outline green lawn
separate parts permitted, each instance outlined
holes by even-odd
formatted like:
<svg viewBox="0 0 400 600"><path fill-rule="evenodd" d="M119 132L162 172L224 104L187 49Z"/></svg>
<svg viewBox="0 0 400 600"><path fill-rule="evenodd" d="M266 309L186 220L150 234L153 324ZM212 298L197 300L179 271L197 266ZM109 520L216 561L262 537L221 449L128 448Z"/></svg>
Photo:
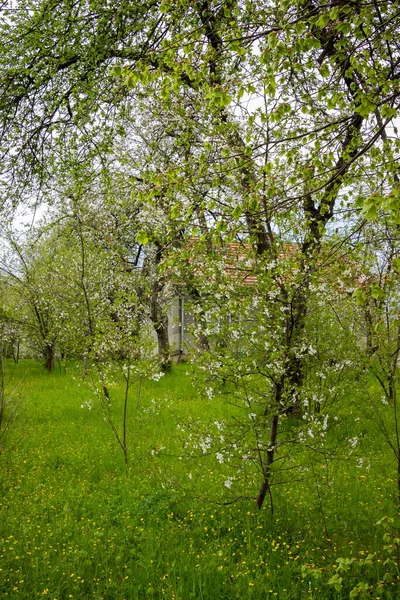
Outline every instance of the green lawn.
<svg viewBox="0 0 400 600"><path fill-rule="evenodd" d="M38 363L21 361L16 367L8 366L13 382L19 382L22 404L0 460L0 598L76 600L192 599L215 600L251 599L347 598L360 581L364 583L352 597L376 598L399 598L395 571L400 560L394 540L382 541L384 530L375 523L386 515L396 518L395 504L394 461L374 428L359 424L363 454L371 468L357 468L355 460L337 460L329 465L329 476L324 479L319 462L302 480L277 487L275 494L275 512L272 518L267 506L257 514L251 498L224 505L233 495L223 484L232 468L210 456L188 458L182 447L178 425L188 419L205 423L228 415L235 409L199 398L191 384L186 365L180 365L158 382L144 382L139 400L133 387L129 410L130 463L126 471L123 454L95 401L91 410L80 406L94 398L90 386L81 379L78 368L48 374ZM118 381L112 386L115 420L118 425L122 407L123 390ZM341 591L335 589L334 566L338 557L358 559L341 565ZM235 495L254 495L257 489L249 489L248 482L236 488ZM365 565L359 563L371 553Z"/></svg>

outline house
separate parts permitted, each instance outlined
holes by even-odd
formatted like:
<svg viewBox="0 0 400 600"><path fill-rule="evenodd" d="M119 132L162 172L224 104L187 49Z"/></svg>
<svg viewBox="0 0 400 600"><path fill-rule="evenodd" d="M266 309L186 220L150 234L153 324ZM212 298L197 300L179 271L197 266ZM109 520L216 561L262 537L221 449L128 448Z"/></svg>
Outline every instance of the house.
<svg viewBox="0 0 400 600"><path fill-rule="evenodd" d="M195 247L196 239L192 238L190 242L193 252L190 261L190 277L194 279L190 285L178 281L175 287L176 294L172 299L167 312L168 326L168 340L173 360L179 361L180 357L190 352L196 345L191 329L195 321L189 306L198 292L196 288L196 273L199 269L195 266L196 262L196 251ZM228 280L238 283L243 289L252 287L257 283L257 278L253 273L253 269L246 254L246 245L231 242L227 247L219 248L220 252L219 260L222 264L222 276L228 276ZM154 330L154 338L156 345L159 340ZM214 276L210 275L212 281Z"/></svg>
<svg viewBox="0 0 400 600"><path fill-rule="evenodd" d="M191 329L194 323L194 318L190 311L190 305L194 298L193 292L198 295L197 284L197 274L202 283L203 290L208 287L207 292L200 292L210 295L214 281L217 288L221 282L225 287L235 289L236 294L247 296L258 288L259 276L254 272L261 266L256 264L257 259L262 261L261 268L269 270L276 282L278 287L285 287L288 283L295 286L302 285L300 281L296 281L296 274L300 274L301 249L299 245L291 243L283 243L278 252L278 259L271 258L270 262L266 264L266 257L256 257L247 242L233 242L213 249L210 273L204 277L203 267L196 266L203 264L204 248L199 248L197 253L196 239L191 239L190 244L191 251L189 260L186 259L187 277L192 279L192 283L184 284L180 281L175 285L176 294L171 301L168 311L168 338L172 357L176 361L196 347ZM356 268L348 257L335 266L342 276L343 280L339 278L332 264L321 255L318 260L318 264L325 272L324 276L334 288L343 289L354 291ZM328 258L331 250L327 246ZM186 272L184 266L182 273ZM154 333L156 341L158 336ZM335 282L331 281L335 277Z"/></svg>

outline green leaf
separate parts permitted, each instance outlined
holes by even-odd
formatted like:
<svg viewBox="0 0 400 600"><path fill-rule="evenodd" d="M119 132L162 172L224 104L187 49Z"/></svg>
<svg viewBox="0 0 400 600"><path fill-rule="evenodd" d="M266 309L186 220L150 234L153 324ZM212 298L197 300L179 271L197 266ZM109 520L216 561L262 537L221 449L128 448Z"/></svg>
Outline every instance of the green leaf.
<svg viewBox="0 0 400 600"><path fill-rule="evenodd" d="M396 117L397 112L396 108L391 107L387 104L385 104L381 107L380 112L381 110L381 115L384 119L388 119Z"/></svg>
<svg viewBox="0 0 400 600"><path fill-rule="evenodd" d="M369 100L365 95L362 95L360 99L360 103L359 104L354 110L364 118L367 118L370 114L370 113L375 111L376 109L376 105Z"/></svg>
<svg viewBox="0 0 400 600"><path fill-rule="evenodd" d="M227 230L227 224L224 220L220 220L217 224L216 226L216 230L219 232L226 232Z"/></svg>
<svg viewBox="0 0 400 600"><path fill-rule="evenodd" d="M337 573L331 577L328 581L328 585L332 585L335 589L338 593L339 592L341 591L343 578L338 575Z"/></svg>
<svg viewBox="0 0 400 600"><path fill-rule="evenodd" d="M330 73L328 65L325 63L326 64L322 64L319 70L321 76L325 78L329 76Z"/></svg>
<svg viewBox="0 0 400 600"><path fill-rule="evenodd" d="M302 21L298 21L295 26L295 31L297 35L301 35L304 31L306 28L306 26L304 22Z"/></svg>
<svg viewBox="0 0 400 600"><path fill-rule="evenodd" d="M219 101L220 99L220 106L224 107L228 106L231 102L232 100L232 96L225 92L220 92Z"/></svg>
<svg viewBox="0 0 400 600"><path fill-rule="evenodd" d="M148 236L146 232L143 231L138 233L136 239L138 243L142 245L146 245L147 244L149 240Z"/></svg>
<svg viewBox="0 0 400 600"><path fill-rule="evenodd" d="M331 15L328 13L323 13L325 14L321 14L317 22L318 25L322 28L326 26L329 22L331 19Z"/></svg>
<svg viewBox="0 0 400 600"><path fill-rule="evenodd" d="M357 306L361 306L365 304L366 299L366 295L365 291L361 289L358 289L354 292L354 296L356 300L356 304Z"/></svg>
<svg viewBox="0 0 400 600"><path fill-rule="evenodd" d="M368 591L369 590L369 586L367 583L363 582L359 582L355 588L350 592L350 598L354 598L360 595L361 594L365 595Z"/></svg>
<svg viewBox="0 0 400 600"><path fill-rule="evenodd" d="M165 101L166 101L169 99L171 90L170 87L169 82L167 81L162 83L164 84L162 85L160 94L162 99Z"/></svg>
<svg viewBox="0 0 400 600"><path fill-rule="evenodd" d="M354 561L354 559L350 558L345 558L339 557L341 558L336 559L337 564L338 562L338 566L337 568L342 571L347 571L349 570L351 565Z"/></svg>
<svg viewBox="0 0 400 600"><path fill-rule="evenodd" d="M171 9L171 4L170 0L163 0L161 3L159 8L160 12L165 14L169 12Z"/></svg>
<svg viewBox="0 0 400 600"><path fill-rule="evenodd" d="M177 204L173 206L170 211L170 215L169 215L171 219L175 219L180 217L181 213L181 209L180 205Z"/></svg>
<svg viewBox="0 0 400 600"><path fill-rule="evenodd" d="M371 293L372 298L377 299L381 298L384 296L384 292L383 291L379 286L378 284L373 284L372 288Z"/></svg>
<svg viewBox="0 0 400 600"><path fill-rule="evenodd" d="M208 99L212 105L223 108L229 105L232 100L232 96L228 94L225 90L213 89L206 94L206 99Z"/></svg>
<svg viewBox="0 0 400 600"><path fill-rule="evenodd" d="M392 263L393 270L394 270L396 274L400 274L400 257L398 257L394 259Z"/></svg>
<svg viewBox="0 0 400 600"><path fill-rule="evenodd" d="M237 205L233 211L232 210L232 215L235 220L237 220L241 217L242 213L242 206L238 205L238 207Z"/></svg>
<svg viewBox="0 0 400 600"><path fill-rule="evenodd" d="M365 200L362 212L365 217L370 220L374 220L376 218L381 201L380 197L374 194Z"/></svg>
<svg viewBox="0 0 400 600"><path fill-rule="evenodd" d="M115 66L112 71L112 74L117 77L120 77L122 74L122 70L121 65L115 65Z"/></svg>
<svg viewBox="0 0 400 600"><path fill-rule="evenodd" d="M268 47L271 49L275 48L279 41L279 39L276 33L275 32L271 32L268 36Z"/></svg>

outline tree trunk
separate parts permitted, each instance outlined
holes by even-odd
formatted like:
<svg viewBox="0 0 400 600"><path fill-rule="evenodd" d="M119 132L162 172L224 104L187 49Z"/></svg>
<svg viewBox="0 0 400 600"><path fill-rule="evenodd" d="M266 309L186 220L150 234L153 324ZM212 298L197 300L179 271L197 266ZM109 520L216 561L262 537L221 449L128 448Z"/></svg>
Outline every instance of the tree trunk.
<svg viewBox="0 0 400 600"><path fill-rule="evenodd" d="M17 341L12 342L12 349L13 359L15 364L18 364L19 360L20 347L20 343L18 339Z"/></svg>
<svg viewBox="0 0 400 600"><path fill-rule="evenodd" d="M271 492L270 480L272 473L272 466L276 449L276 443L279 419L278 414L276 414L271 418L270 433L270 437L265 459L263 466L263 479L256 500L256 506L259 510L262 508L267 492L271 498L271 514L273 514L273 506Z"/></svg>
<svg viewBox="0 0 400 600"><path fill-rule="evenodd" d="M46 344L45 349L45 366L48 371L48 372L52 372L55 367L56 363L55 349L55 345L53 344Z"/></svg>
<svg viewBox="0 0 400 600"><path fill-rule="evenodd" d="M388 385L389 395L389 399L391 402L395 402L396 400L395 394L396 396L395 380L394 375L391 371L388 376Z"/></svg>
<svg viewBox="0 0 400 600"><path fill-rule="evenodd" d="M159 270L159 266L163 257L164 247L155 240L155 255L153 259L148 265L148 276L153 279L151 287L151 295L149 300L150 316L154 328L156 332L158 344L158 352L161 358L161 362L163 370L168 370L171 366L171 361L169 340L168 331L168 317L165 311L165 304L163 294L165 283L165 278L160 275Z"/></svg>
<svg viewBox="0 0 400 600"><path fill-rule="evenodd" d="M171 365L170 348L168 332L168 318L167 314L162 316L159 316L158 320L153 321L155 329L157 335L158 347L158 351L161 361L163 369L168 370Z"/></svg>
<svg viewBox="0 0 400 600"><path fill-rule="evenodd" d="M265 455L265 459L262 465L263 476L263 480L260 486L258 494L256 498L256 506L259 510L262 508L266 495L270 494L271 510L271 514L273 514L273 504L270 481L272 473L272 465L274 461L278 431L279 419L279 412L282 400L283 384L283 379L281 381L275 384L275 413L271 419L270 426L269 443Z"/></svg>
<svg viewBox="0 0 400 600"><path fill-rule="evenodd" d="M307 309L308 299L307 294L309 286L309 278L307 275L305 281L301 284L302 289L296 295L292 300L291 315L287 328L286 337L286 342L288 350L288 362L286 367L285 378L287 382L287 397L290 403L286 408L286 412L295 415L300 416L302 413L301 394L304 381L304 369L303 358L298 355L298 344L304 340L304 334L306 322Z"/></svg>

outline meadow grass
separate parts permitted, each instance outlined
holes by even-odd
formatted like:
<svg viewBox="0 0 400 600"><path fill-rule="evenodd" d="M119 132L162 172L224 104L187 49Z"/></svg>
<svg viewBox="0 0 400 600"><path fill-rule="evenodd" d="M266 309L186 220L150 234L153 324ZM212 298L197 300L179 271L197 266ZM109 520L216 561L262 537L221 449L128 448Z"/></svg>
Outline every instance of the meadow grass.
<svg viewBox="0 0 400 600"><path fill-rule="evenodd" d="M373 427L356 424L368 468L360 468L351 460L334 460L327 473L323 464L316 462L306 478L275 489L275 512L273 518L267 507L256 513L251 497L225 506L232 496L223 483L229 473L229 465L219 463L214 456L187 458L182 449L177 425L187 419L206 422L226 416L227 406L203 400L192 386L185 365L179 365L157 382L144 382L138 399L137 386L132 388L129 409L129 464L126 470L122 452L96 403L90 411L84 404L93 400L92 388L80 376L79 366L49 374L37 362L23 361L7 370L17 382L23 402L0 460L0 598L64 600L68 599L113 600L157 599L179 600L288 599L347 598L360 582L370 587L353 592L353 598L399 598L396 576L398 559L395 539L396 497L394 460ZM120 425L123 390L118 377L111 387L116 424ZM384 543L382 539L384 531L374 524L387 514L395 519ZM257 491L248 489L245 484L234 492L245 497ZM339 587L330 579L336 575L343 577ZM348 559L338 572L338 558Z"/></svg>

